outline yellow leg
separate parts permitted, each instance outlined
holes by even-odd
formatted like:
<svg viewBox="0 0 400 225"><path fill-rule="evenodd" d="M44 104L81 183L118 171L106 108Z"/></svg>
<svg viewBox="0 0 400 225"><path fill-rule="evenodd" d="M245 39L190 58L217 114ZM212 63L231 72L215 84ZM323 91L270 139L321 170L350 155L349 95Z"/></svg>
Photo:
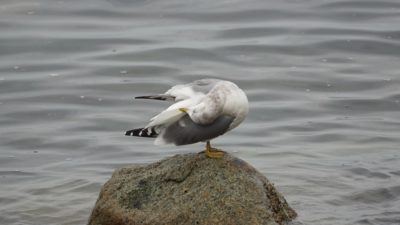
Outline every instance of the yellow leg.
<svg viewBox="0 0 400 225"><path fill-rule="evenodd" d="M209 141L207 141L206 148L205 152L207 157L212 158L222 158L224 154L224 152L214 148L212 148Z"/></svg>

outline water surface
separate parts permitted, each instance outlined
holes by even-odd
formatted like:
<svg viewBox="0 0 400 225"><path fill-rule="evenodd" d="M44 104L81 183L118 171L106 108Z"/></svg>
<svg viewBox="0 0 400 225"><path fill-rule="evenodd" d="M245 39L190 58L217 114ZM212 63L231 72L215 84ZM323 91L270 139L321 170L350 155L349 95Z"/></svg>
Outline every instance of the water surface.
<svg viewBox="0 0 400 225"><path fill-rule="evenodd" d="M395 0L372 1L364 0L336 0L252 1L116 0L57 1L43 0L2 0L0 6L0 224L19 225L24 224L85 224L103 183L108 180L114 169L129 164L151 163L168 156L202 150L203 145L155 147L148 139L123 137L124 130L145 125L148 119L168 105L161 102L133 101L133 96L166 91L170 86L206 77L213 77L232 80L245 90L251 103L251 109L247 119L240 127L212 143L251 163L274 183L299 214L297 223L311 225L400 224L400 73L400 3Z"/></svg>

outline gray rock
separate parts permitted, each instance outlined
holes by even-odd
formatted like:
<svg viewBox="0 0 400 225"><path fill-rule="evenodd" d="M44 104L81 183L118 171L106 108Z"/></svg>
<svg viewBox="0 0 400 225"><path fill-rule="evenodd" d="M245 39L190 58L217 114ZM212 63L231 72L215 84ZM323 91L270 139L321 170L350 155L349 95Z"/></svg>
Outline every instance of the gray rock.
<svg viewBox="0 0 400 225"><path fill-rule="evenodd" d="M219 159L207 158L203 152L196 154L177 155L147 166L131 166L122 168L115 171L112 177L103 187L89 221L89 225L222 225L282 225L296 217L295 211L289 207L282 195L278 193L273 184L251 166L245 162L226 153L224 157Z"/></svg>

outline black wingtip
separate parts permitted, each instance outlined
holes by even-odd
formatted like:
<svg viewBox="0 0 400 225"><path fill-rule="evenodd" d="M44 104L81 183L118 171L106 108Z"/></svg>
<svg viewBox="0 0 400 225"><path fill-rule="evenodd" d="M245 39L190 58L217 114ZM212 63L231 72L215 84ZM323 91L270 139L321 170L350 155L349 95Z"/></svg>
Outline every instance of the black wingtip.
<svg viewBox="0 0 400 225"><path fill-rule="evenodd" d="M138 96L134 97L134 99L146 99L149 97L147 96Z"/></svg>
<svg viewBox="0 0 400 225"><path fill-rule="evenodd" d="M166 100L174 100L174 97L167 95L153 95L149 96L138 96L133 99L144 99L159 100L165 101Z"/></svg>
<svg viewBox="0 0 400 225"><path fill-rule="evenodd" d="M125 132L125 136L139 136L139 132L144 128L139 128L141 129L137 129L129 130Z"/></svg>
<svg viewBox="0 0 400 225"><path fill-rule="evenodd" d="M135 129L127 131L125 133L126 136L131 136L146 137L150 137L152 138L157 137L158 134L154 128L137 128L139 129Z"/></svg>
<svg viewBox="0 0 400 225"><path fill-rule="evenodd" d="M167 99L163 96L158 96L159 95L155 96L138 96L134 98L137 99L146 99L161 100L165 100Z"/></svg>

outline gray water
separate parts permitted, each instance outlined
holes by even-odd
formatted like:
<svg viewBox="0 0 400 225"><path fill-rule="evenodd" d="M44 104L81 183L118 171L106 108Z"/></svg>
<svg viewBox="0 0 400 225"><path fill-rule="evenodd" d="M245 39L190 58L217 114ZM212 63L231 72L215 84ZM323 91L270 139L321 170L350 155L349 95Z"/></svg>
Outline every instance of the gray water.
<svg viewBox="0 0 400 225"><path fill-rule="evenodd" d="M132 100L133 96L163 92L173 85L207 77L214 77L234 81L245 90L251 103L250 113L242 125L231 132L215 140L213 144L247 161L273 181L299 215L296 223L308 225L400 224L400 2L396 0L285 0L218 1L158 0L17 0L1 0L0 8L0 224L9 225L85 224L103 183L109 179L114 169L129 164L151 163L168 156L203 150L203 143L180 147L157 147L148 139L124 137L124 131L145 125L150 118L168 105L162 102Z"/></svg>

